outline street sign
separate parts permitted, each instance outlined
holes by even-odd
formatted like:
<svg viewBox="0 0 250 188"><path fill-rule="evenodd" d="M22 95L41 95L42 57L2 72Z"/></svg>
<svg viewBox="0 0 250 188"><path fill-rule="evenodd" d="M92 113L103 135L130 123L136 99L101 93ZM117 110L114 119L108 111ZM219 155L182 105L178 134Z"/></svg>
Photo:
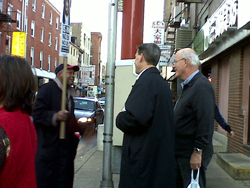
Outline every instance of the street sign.
<svg viewBox="0 0 250 188"><path fill-rule="evenodd" d="M152 42L158 45L164 44L164 35L165 23L161 21L154 21L152 24Z"/></svg>
<svg viewBox="0 0 250 188"><path fill-rule="evenodd" d="M171 46L169 45L161 45L159 46L161 50L161 54L159 62L159 66L168 66L169 59L170 59L171 50Z"/></svg>
<svg viewBox="0 0 250 188"><path fill-rule="evenodd" d="M71 0L64 0L63 18L63 20L61 30L61 44L60 49L59 56L66 57L68 57L69 49L69 43L71 39L70 34L70 14Z"/></svg>
<svg viewBox="0 0 250 188"><path fill-rule="evenodd" d="M24 32L13 32L12 48L11 52L12 51L11 55L16 56L23 57L24 59L25 55L26 33Z"/></svg>

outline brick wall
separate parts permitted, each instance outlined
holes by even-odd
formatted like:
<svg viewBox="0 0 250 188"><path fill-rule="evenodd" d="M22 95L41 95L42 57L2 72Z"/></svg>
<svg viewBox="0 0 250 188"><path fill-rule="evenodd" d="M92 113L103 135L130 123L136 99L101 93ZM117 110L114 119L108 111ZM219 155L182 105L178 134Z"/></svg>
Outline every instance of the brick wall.
<svg viewBox="0 0 250 188"><path fill-rule="evenodd" d="M243 153L250 156L250 151L243 147L244 130L244 126L247 126L248 122L244 122L244 116L242 115L242 111L243 77L243 57L244 59L243 53L244 49L237 46L237 48L231 50L226 52L219 57L216 57L210 61L211 65L212 82L215 92L216 98L216 102L218 105L219 93L219 88L220 68L219 63L222 57L228 59L229 63L230 72L229 79L229 87L228 110L228 123L234 131L237 136L233 139L228 135L228 152L233 153ZM219 129L218 128L218 124L215 120L215 130Z"/></svg>
<svg viewBox="0 0 250 188"><path fill-rule="evenodd" d="M215 60L211 60L214 62L211 65L211 70L212 80L212 84L215 92L216 100L216 104L218 104L219 87L219 69L218 62ZM215 124L215 130L219 129L218 128L218 123L215 121L214 120Z"/></svg>
<svg viewBox="0 0 250 188"><path fill-rule="evenodd" d="M229 55L230 72L229 81L229 86L228 117L228 122L236 133L236 135L235 139L230 139L229 137L228 148L228 152L242 152L243 138L243 117L239 115L239 111L241 110L242 88L242 78L243 80L242 73L242 50L240 49L235 51Z"/></svg>
<svg viewBox="0 0 250 188"><path fill-rule="evenodd" d="M28 23L27 46L27 59L30 60L30 51L31 47L34 47L34 65L36 68L40 68L40 52L43 52L43 67L44 71L49 69L48 64L48 57L50 54L51 58L51 72L54 72L55 68L54 63L55 65L55 58L57 58L58 64L60 64L59 59L60 36L60 24L57 30L56 27L56 22L57 16L59 19L59 23L60 21L60 12L48 1L42 0L38 0L36 6L36 11L34 12L31 7L31 5L32 1L29 2L29 6L27 11L28 19ZM31 37L31 21L34 20L35 22L35 38ZM42 26L44 29L44 42L41 42L41 30ZM45 17L43 20L42 15L42 5L45 4ZM55 50L55 40L56 36L58 39L58 50ZM51 10L53 14L52 24L48 23L50 22L50 14ZM49 46L49 33L51 33L51 46Z"/></svg>

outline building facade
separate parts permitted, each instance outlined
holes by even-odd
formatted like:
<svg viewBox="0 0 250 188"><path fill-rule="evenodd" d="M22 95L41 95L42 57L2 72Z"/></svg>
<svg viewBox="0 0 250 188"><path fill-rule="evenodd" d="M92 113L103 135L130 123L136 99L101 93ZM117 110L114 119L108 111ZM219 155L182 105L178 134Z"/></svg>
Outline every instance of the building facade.
<svg viewBox="0 0 250 188"><path fill-rule="evenodd" d="M196 1L184 0L165 0L165 15L164 19L167 23L166 34L166 43L170 43L172 37L174 39L172 44L173 48L173 52L185 47L191 47L196 51L200 58L202 64L200 69L205 76L210 79L215 90L216 96L216 101L224 118L232 128L236 134L236 139L228 138L228 143L227 152L234 153L242 153L250 157L250 115L249 111L250 99L249 91L250 59L250 30L250 19L246 16L248 12L246 1L226 0L211 1L213 0L204 1L194 0ZM215 122L215 131L223 136L227 133ZM183 43L183 36L191 38ZM180 81L173 79L172 82L178 85ZM178 86L176 86L176 93L178 96ZM171 6L170 10L167 6Z"/></svg>
<svg viewBox="0 0 250 188"><path fill-rule="evenodd" d="M1 14L8 17L7 21L0 20L1 29L0 27L1 35L1 54L11 54L12 42L13 42L12 38L13 32L17 31L26 33L26 40L25 57L30 63L33 68L34 73L38 76L39 80L39 84L44 83L45 79L53 79L55 76L54 72L55 68L58 64L59 58L59 45L60 29L59 25L60 17L60 12L47 0L43 0L39 1L35 0L4 0L0 2L0 6L2 11Z"/></svg>
<svg viewBox="0 0 250 188"><path fill-rule="evenodd" d="M100 86L101 76L101 48L102 34L99 32L91 32L91 44L90 59L90 63L91 65L95 65L95 84L96 86Z"/></svg>
<svg viewBox="0 0 250 188"><path fill-rule="evenodd" d="M89 66L90 64L90 53L91 37L91 33L88 28L85 27L83 23L71 23L72 31L72 36L76 37L76 45L79 46L83 51L84 49L84 55L82 57L82 66Z"/></svg>

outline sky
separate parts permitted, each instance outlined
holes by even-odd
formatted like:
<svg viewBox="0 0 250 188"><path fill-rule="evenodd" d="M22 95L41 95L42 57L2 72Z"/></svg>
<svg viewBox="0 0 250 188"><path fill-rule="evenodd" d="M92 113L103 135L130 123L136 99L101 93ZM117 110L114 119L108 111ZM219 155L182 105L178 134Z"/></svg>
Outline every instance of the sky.
<svg viewBox="0 0 250 188"><path fill-rule="evenodd" d="M111 0L72 0L71 9L71 23L77 22L81 22L92 32L102 32L101 57L102 62L107 63L107 55L108 41L107 43L108 35L108 31L109 9L109 5L111 2ZM163 10L164 0L145 0L145 4L144 27L144 36L143 41L144 43L151 42L151 38L152 32L151 27L153 21L163 21ZM122 20L122 14L120 13L118 14L117 39L117 54L116 59L120 58L120 49L121 44L120 39L122 24L121 26ZM60 11L62 17L63 7L63 0L50 0L51 3Z"/></svg>

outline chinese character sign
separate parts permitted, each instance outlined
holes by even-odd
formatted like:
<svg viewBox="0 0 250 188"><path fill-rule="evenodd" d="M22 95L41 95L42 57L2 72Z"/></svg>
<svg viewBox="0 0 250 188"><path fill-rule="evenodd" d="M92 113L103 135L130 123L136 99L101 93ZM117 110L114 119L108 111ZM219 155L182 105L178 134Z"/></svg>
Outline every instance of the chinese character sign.
<svg viewBox="0 0 250 188"><path fill-rule="evenodd" d="M70 34L70 14L71 0L64 0L64 5L62 22L61 33L61 42L60 53L59 55L64 57L68 57L69 50Z"/></svg>
<svg viewBox="0 0 250 188"><path fill-rule="evenodd" d="M152 24L152 42L158 45L163 44L164 44L164 37L165 23L161 21L154 21Z"/></svg>
<svg viewBox="0 0 250 188"><path fill-rule="evenodd" d="M10 53L14 56L25 57L26 35L26 33L24 32L13 32L12 49L12 53Z"/></svg>

